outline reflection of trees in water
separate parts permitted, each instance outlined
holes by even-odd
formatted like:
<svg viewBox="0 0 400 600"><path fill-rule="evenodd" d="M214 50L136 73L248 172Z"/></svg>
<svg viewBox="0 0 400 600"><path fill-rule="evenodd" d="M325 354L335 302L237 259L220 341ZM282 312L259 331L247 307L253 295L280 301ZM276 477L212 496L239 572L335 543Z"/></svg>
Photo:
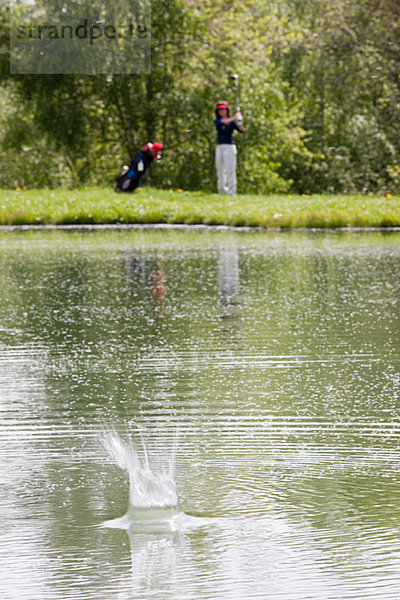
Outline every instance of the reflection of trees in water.
<svg viewBox="0 0 400 600"><path fill-rule="evenodd" d="M25 331L29 330L33 336L55 342L60 342L64 345L74 336L79 336L85 330L86 339L90 338L89 324L86 309L91 300L92 291L91 286L91 274L88 260L82 257L76 257L70 261L58 256L56 258L40 256L40 260L34 261L31 257L13 258L12 267L2 278L3 289L7 294L7 304L20 314L12 315L12 320L18 322L22 314Z"/></svg>

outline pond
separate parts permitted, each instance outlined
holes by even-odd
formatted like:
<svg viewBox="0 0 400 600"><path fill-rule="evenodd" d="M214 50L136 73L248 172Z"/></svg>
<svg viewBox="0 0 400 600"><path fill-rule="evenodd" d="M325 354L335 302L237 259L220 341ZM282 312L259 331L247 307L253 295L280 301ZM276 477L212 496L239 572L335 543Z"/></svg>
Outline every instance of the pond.
<svg viewBox="0 0 400 600"><path fill-rule="evenodd" d="M400 233L390 232L268 232L133 230L106 231L0 231L0 466L2 527L0 573L0 597L6 600L111 600L249 599L290 600L398 599L400 595L400 478L399 421L400 363Z"/></svg>

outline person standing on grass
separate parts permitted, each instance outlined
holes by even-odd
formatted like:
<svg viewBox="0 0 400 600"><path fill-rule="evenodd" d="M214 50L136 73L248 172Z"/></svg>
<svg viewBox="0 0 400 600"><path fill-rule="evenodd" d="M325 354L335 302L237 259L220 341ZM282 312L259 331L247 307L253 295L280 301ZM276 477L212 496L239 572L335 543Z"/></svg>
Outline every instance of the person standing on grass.
<svg viewBox="0 0 400 600"><path fill-rule="evenodd" d="M214 121L217 131L217 143L215 160L217 175L217 185L218 193L226 193L230 195L235 195L237 187L236 178L236 161L237 151L235 142L233 138L233 130L243 132L242 118L240 112L236 112L235 116L231 116L231 109L227 102L221 101L216 104L215 115L216 117Z"/></svg>

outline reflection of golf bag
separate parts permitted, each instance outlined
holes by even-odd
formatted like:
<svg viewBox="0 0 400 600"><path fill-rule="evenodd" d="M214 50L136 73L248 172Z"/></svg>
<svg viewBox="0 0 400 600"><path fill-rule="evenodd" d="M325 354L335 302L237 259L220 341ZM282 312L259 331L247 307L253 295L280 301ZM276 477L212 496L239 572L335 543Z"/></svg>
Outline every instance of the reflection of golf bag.
<svg viewBox="0 0 400 600"><path fill-rule="evenodd" d="M124 167L121 175L116 179L115 192L130 192L135 190L138 186L141 178L155 158L162 158L159 154L163 147L163 145L159 143L155 143L153 144L149 142L140 151L131 162L129 166Z"/></svg>

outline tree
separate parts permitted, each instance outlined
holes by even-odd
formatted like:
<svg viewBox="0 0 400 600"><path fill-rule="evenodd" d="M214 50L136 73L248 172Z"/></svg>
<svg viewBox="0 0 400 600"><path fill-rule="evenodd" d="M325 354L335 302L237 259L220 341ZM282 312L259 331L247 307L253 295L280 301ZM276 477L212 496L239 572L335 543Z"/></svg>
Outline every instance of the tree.
<svg viewBox="0 0 400 600"><path fill-rule="evenodd" d="M311 132L308 146L318 157L307 166L304 162L296 161L293 170L288 169L287 174L297 180L299 189L305 191L351 191L356 190L375 191L391 189L399 184L398 88L396 91L396 75L399 71L399 54L396 54L398 25L395 16L393 2L373 0L354 2L350 0L323 1L294 3L292 13L303 33L298 42L284 59L283 71L291 89L295 87L304 109L303 128Z"/></svg>

